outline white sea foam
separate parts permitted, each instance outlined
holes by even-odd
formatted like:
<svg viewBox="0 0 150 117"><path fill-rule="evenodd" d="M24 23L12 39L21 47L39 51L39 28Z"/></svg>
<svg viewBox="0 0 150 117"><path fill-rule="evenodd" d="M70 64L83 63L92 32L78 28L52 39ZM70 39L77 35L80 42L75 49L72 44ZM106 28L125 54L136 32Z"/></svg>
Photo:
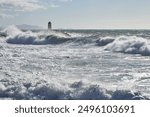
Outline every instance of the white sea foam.
<svg viewBox="0 0 150 117"><path fill-rule="evenodd" d="M11 26L7 28L2 32L4 32L8 35L6 39L7 44L8 43L15 44L29 44L38 45L43 44L41 45L50 44L57 44L65 42L71 39L71 38L73 38L66 33L53 31L48 32L48 31L35 32L29 31L23 32L16 27L15 26Z"/></svg>
<svg viewBox="0 0 150 117"><path fill-rule="evenodd" d="M31 33L32 34L24 33L22 34L20 34L12 37L8 37L7 39L7 43L16 44L26 44L39 45L54 44L59 44L67 41L71 39L69 38L61 38L63 37L59 38L60 37L56 36L51 35L44 38L41 38L41 40L38 36Z"/></svg>
<svg viewBox="0 0 150 117"><path fill-rule="evenodd" d="M150 42L146 39L140 37L132 36L121 36L123 37L119 37L114 41L105 47L105 50L109 50L112 51L125 53L132 54L140 54L144 56L149 56L150 54Z"/></svg>
<svg viewBox="0 0 150 117"><path fill-rule="evenodd" d="M149 40L144 37L140 37L136 35L132 31L127 34L123 32L124 36L119 36L120 32L114 31L113 30L112 35L106 31L102 32L94 31L59 31L22 31L17 28L13 26L5 29L2 31L0 39L0 99L149 99L150 97L149 93L150 89L149 71L150 67L149 56ZM143 35L147 36L143 31Z"/></svg>
<svg viewBox="0 0 150 117"><path fill-rule="evenodd" d="M126 100L143 99L147 99L141 95L141 94L137 92L133 92L129 90L108 90L104 88L103 88L99 85L92 85L86 84L81 81L70 84L62 83L58 84L59 81L54 83L45 81L44 80L38 81L14 81L4 79L6 80L0 80L0 97L3 98L19 99L45 99L49 100L58 99L78 99L83 100L81 99L102 100L111 100L109 99L118 100Z"/></svg>
<svg viewBox="0 0 150 117"><path fill-rule="evenodd" d="M41 32L30 32L32 31L23 32L17 28L13 26L10 27L3 30L5 31L2 32L6 32L9 36L6 38L6 42L8 43L15 44L29 44L36 45L55 44L60 44L68 41L72 43L75 43L79 45L90 44L95 44L95 42L97 46L105 46L105 50L107 50L117 52L132 54L140 54L143 56L149 56L150 54L150 43L147 39L140 37L132 36L128 36L110 37L102 37L99 39L95 39L95 35L94 37L90 36L89 37L85 36L72 36L69 34L61 32L54 31L48 32L49 31Z"/></svg>
<svg viewBox="0 0 150 117"><path fill-rule="evenodd" d="M12 26L9 26L0 32L4 33L9 36L14 36L22 33L22 31L18 29L15 25L10 25Z"/></svg>

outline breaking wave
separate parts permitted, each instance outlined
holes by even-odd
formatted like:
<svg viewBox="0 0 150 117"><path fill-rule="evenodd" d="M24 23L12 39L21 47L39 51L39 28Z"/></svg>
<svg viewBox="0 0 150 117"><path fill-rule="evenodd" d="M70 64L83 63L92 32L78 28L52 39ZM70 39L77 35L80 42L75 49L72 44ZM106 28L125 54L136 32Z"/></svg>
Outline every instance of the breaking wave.
<svg viewBox="0 0 150 117"><path fill-rule="evenodd" d="M24 34L20 34L13 37L8 37L6 42L8 43L15 44L26 44L39 45L54 44L60 44L65 42L71 39L69 38L64 38L52 35L45 37L41 39L36 35L31 33L28 33L28 32Z"/></svg>
<svg viewBox="0 0 150 117"><path fill-rule="evenodd" d="M20 30L16 27L15 26L11 26L5 29L0 32L0 35L6 37L6 42L10 44L20 44L29 45L27 44L33 45L37 45L56 44L61 44L67 42L66 44L71 44L80 46L85 45L89 45L100 47L104 46L104 50L115 52L125 53L130 54L139 54L143 56L150 56L150 41L144 37L130 36L106 36L99 34L100 35L89 34L87 33L83 34L71 32L59 31L44 31L36 32L28 31L24 32Z"/></svg>
<svg viewBox="0 0 150 117"><path fill-rule="evenodd" d="M139 54L143 56L149 56L150 54L150 44L149 40L139 37L134 36L130 37L124 36L122 37L120 37L116 39L110 44L105 47L105 50L107 50L111 51L124 53L131 54Z"/></svg>
<svg viewBox="0 0 150 117"><path fill-rule="evenodd" d="M5 79L0 81L0 98L7 99L14 99L16 100L31 99L58 100L62 99L63 100L77 100L75 99L84 100L141 100L148 99L140 94L139 92L135 92L128 90L108 90L104 88L103 88L99 85L90 85L86 84L81 81L72 83L73 84L66 84L65 86L60 83L61 84L53 83L47 83L46 81L32 82L26 82L10 81Z"/></svg>
<svg viewBox="0 0 150 117"><path fill-rule="evenodd" d="M5 35L6 36L14 36L22 33L23 32L16 27L17 26L12 25L10 26L9 26L3 30L2 29L1 34Z"/></svg>
<svg viewBox="0 0 150 117"><path fill-rule="evenodd" d="M114 40L110 38L108 38L98 39L98 37L94 35L87 34L73 33L74 32L69 33L64 31L46 31L36 32L28 31L24 32L18 29L18 28L14 26L10 26L2 31L1 30L1 35L7 36L6 37L6 42L12 44L19 44L30 45L28 44L34 45L38 45L55 44L61 44L66 42L77 45L93 44L97 44L99 46L105 45Z"/></svg>
<svg viewBox="0 0 150 117"><path fill-rule="evenodd" d="M104 46L108 44L113 42L115 39L111 37L105 37L103 38L96 41L96 42L98 46Z"/></svg>
<svg viewBox="0 0 150 117"><path fill-rule="evenodd" d="M53 31L49 32L47 31L36 32L28 31L24 32L20 30L16 27L15 26L11 26L7 28L2 31L1 32L1 36L6 36L6 42L12 44L24 44L29 45L27 44L37 45L54 44L59 44L67 41L71 39L72 38L69 34L65 33L58 31L60 32Z"/></svg>
<svg viewBox="0 0 150 117"><path fill-rule="evenodd" d="M99 46L105 46L104 49L105 50L110 51L123 53L130 54L139 54L143 56L150 56L150 41L148 39L140 37L134 36L121 36L114 38L109 37L105 37L100 39L96 41L98 47Z"/></svg>

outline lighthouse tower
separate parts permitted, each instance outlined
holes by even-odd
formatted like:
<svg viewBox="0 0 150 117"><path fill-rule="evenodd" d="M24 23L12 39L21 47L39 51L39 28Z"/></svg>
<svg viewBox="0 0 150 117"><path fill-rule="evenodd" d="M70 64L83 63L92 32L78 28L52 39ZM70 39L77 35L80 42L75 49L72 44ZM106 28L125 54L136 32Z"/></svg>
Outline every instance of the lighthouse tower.
<svg viewBox="0 0 150 117"><path fill-rule="evenodd" d="M48 30L51 30L52 28L52 23L50 22L48 22Z"/></svg>

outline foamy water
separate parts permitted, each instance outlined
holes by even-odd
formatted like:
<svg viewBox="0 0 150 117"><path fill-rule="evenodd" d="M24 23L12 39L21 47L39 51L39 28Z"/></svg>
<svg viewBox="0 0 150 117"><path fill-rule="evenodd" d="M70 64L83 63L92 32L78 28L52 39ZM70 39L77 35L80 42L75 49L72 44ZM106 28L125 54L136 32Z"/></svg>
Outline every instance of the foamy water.
<svg viewBox="0 0 150 117"><path fill-rule="evenodd" d="M117 30L119 31L111 30L85 30L41 31L22 31L13 25L0 31L0 98L3 99L130 99L150 99L150 41L150 31L125 31Z"/></svg>

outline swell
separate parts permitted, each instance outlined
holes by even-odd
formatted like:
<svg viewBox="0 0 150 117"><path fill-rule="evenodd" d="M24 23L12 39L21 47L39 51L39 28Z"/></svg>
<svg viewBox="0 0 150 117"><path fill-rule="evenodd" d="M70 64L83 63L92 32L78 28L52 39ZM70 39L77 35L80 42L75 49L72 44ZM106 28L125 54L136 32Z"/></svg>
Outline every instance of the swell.
<svg viewBox="0 0 150 117"><path fill-rule="evenodd" d="M58 37L53 35L47 36L43 38L40 39L39 37L35 35L21 34L22 35L17 35L13 37L9 37L6 41L7 43L14 44L19 44L30 45L28 44L33 45L39 45L54 44L60 44L66 42L70 40L70 38L68 38Z"/></svg>
<svg viewBox="0 0 150 117"><path fill-rule="evenodd" d="M6 37L7 36L6 33L0 32L0 37Z"/></svg>

